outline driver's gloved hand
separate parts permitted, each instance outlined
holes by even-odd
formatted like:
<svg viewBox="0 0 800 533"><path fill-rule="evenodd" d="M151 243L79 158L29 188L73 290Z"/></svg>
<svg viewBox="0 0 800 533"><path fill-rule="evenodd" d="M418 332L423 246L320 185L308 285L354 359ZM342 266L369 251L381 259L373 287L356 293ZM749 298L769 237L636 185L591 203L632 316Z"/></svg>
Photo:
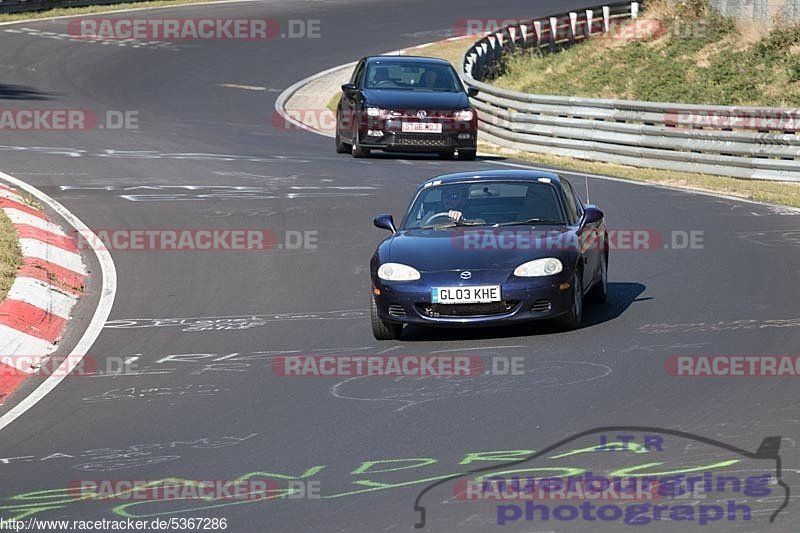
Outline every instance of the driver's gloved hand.
<svg viewBox="0 0 800 533"><path fill-rule="evenodd" d="M449 218L457 222L461 221L463 217L463 213L461 211L455 210L450 210L448 213Z"/></svg>

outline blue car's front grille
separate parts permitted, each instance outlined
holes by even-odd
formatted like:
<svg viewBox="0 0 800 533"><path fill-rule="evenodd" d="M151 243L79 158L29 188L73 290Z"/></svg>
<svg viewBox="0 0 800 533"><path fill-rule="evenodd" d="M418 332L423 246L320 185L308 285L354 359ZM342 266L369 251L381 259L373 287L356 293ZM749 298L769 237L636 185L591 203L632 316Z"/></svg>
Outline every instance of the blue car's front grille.
<svg viewBox="0 0 800 533"><path fill-rule="evenodd" d="M505 314L512 312L519 304L519 300L511 300L498 302L481 304L417 304L417 307L423 315L433 318L442 317L452 317L485 316Z"/></svg>
<svg viewBox="0 0 800 533"><path fill-rule="evenodd" d="M531 311L538 312L546 312L551 310L552 306L550 300L537 300L531 308Z"/></svg>

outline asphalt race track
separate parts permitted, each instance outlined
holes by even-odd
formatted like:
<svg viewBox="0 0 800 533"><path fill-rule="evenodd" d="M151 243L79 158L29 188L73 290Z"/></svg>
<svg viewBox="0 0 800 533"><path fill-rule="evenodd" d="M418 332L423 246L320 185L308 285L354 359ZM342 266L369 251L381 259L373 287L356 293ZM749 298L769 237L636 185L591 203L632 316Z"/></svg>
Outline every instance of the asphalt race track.
<svg viewBox="0 0 800 533"><path fill-rule="evenodd" d="M663 367L669 355L794 355L800 343L797 282L800 271L800 217L787 210L740 201L597 178L589 179L592 202L603 208L610 228L702 233L702 248L611 252L608 304L587 309L585 328L560 334L543 324L501 329L444 330L408 329L400 342L375 342L370 331L368 260L384 233L371 225L374 215L385 212L400 216L419 181L438 174L520 163L495 157L468 162L382 155L359 161L334 152L332 139L301 131L276 129L271 122L275 97L287 86L318 71L368 55L443 38L460 18L532 17L591 2L445 0L389 2L340 0L304 1L281 0L187 7L136 13L143 17L264 17L321 21L321 37L264 41L189 41L137 47L72 41L39 32L66 33L65 20L0 27L0 86L0 107L138 111L139 130L58 132L0 131L0 169L45 191L94 229L267 228L275 232L317 232L317 249L224 252L113 251L119 287L110 321L89 353L101 364L107 358L130 357L132 371L124 376L71 377L0 434L0 516L76 520L191 517L227 518L229 531L409 532L420 517L413 507L418 492L440 477L516 459L579 432L603 426L652 426L690 432L754 452L766 436L782 436L783 480L798 493L800 405L796 378L691 378L670 376ZM269 366L275 355L466 354L488 358L524 358L525 375L482 375L455 382L386 378L278 377ZM282 480L303 475L318 482L320 497L266 501L76 501L65 490L77 480L177 478L231 480L247 475ZM567 445L559 457L515 467L554 473L566 467L601 472L633 467L665 472L738 460L725 468L733 475L764 471L758 461L684 438L665 436L665 450L640 454L566 453L597 444L596 437ZM513 522L496 526L496 504L454 501L451 485L442 484L423 496L429 531L619 531L634 528L611 521ZM797 516L791 503L771 525L767 519L784 498L775 490L770 498L754 499L752 520L707 525L661 521L647 527L659 531L796 531ZM78 316L90 316L98 287L90 286ZM472 453L516 450L476 459ZM80 317L64 348L80 334ZM234 89L223 84L262 87L266 90ZM583 177L572 180L583 192Z"/></svg>

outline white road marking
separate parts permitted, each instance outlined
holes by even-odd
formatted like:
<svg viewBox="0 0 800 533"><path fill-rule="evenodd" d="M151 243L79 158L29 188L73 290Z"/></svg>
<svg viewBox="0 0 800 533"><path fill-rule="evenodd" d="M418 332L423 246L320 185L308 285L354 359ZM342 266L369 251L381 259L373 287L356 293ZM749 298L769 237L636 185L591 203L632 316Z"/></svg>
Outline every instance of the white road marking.
<svg viewBox="0 0 800 533"><path fill-rule="evenodd" d="M238 84L230 83L223 83L218 85L219 87L237 89L253 91L266 91L267 87Z"/></svg>
<svg viewBox="0 0 800 533"><path fill-rule="evenodd" d="M169 9L183 7L211 5L220 4L257 2L262 0L215 0L217 1L179 3L160 6L140 7L102 11L98 11L90 13L84 13L43 18L35 18L5 22L0 22L0 26L46 22L64 19L82 17L89 15L109 14L130 12L148 10L154 10Z"/></svg>

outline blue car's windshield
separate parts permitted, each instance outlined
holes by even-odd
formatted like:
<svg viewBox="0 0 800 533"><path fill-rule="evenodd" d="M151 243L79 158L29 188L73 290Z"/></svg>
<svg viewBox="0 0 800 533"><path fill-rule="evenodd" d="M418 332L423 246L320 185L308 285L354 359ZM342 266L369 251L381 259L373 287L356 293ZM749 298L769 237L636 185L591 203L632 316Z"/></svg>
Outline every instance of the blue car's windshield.
<svg viewBox="0 0 800 533"><path fill-rule="evenodd" d="M387 62L377 61L368 65L364 85L366 89L416 90L427 91L459 91L463 89L452 67L447 64L432 63L428 64L417 62Z"/></svg>
<svg viewBox="0 0 800 533"><path fill-rule="evenodd" d="M464 183L449 184L430 187L419 194L406 218L402 229L443 228L467 225L566 224L556 188L550 183L539 182L499 181L498 182Z"/></svg>

